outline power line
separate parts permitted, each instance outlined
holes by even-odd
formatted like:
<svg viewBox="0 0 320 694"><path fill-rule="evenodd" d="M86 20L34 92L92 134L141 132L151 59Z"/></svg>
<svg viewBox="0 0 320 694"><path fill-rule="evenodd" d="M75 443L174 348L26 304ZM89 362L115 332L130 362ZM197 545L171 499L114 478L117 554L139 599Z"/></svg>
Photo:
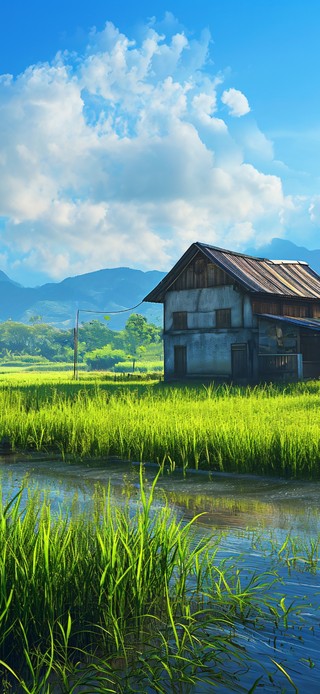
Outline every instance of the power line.
<svg viewBox="0 0 320 694"><path fill-rule="evenodd" d="M139 302L139 303L132 307L115 311L111 311L105 310L105 311L89 309L84 309L78 308L76 314L76 319L74 331L74 379L78 379L78 346L79 324L79 318L80 312L84 313L103 314L109 314L113 315L131 311L139 307L143 302L143 300Z"/></svg>

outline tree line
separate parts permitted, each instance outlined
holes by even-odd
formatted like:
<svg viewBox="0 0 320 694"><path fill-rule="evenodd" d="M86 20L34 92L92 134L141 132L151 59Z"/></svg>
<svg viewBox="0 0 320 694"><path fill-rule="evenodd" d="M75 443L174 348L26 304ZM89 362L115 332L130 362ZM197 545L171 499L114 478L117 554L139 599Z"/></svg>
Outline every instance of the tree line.
<svg viewBox="0 0 320 694"><path fill-rule="evenodd" d="M150 345L161 342L162 329L152 323L148 323L147 319L139 314L130 314L123 331L113 331L105 324L96 319L80 324L78 334L78 358L80 362L86 362L91 369L110 369L117 363L136 358ZM33 361L37 358L57 362L72 362L74 354L74 329L63 330L41 322L41 317L35 317L27 324L8 320L0 324L0 357L2 361L17 358Z"/></svg>

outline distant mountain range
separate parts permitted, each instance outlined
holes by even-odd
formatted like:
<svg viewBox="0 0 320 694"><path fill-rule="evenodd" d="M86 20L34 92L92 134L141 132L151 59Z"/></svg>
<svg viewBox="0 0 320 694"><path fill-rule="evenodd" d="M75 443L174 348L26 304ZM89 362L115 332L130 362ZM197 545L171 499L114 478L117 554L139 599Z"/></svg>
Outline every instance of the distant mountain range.
<svg viewBox="0 0 320 694"><path fill-rule="evenodd" d="M76 310L80 308L80 322L96 319L104 320L102 314L85 313L85 310L110 313L109 327L115 330L122 329L130 313L121 313L113 316L111 312L134 306L140 302L160 281L166 274L156 270L145 272L124 267L123 268L105 269L68 278L58 283L48 283L38 287L26 288L10 279L5 273L0 270L0 320L12 319L21 322L28 323L37 316L44 322L60 328L69 328L75 325ZM275 259L304 260L320 274L320 250L309 250L304 247L300 247L289 241L274 238L271 243L257 249L247 248L246 253L257 256ZM162 305L145 303L132 311L144 315L148 321L161 325L162 321Z"/></svg>
<svg viewBox="0 0 320 694"><path fill-rule="evenodd" d="M124 268L105 269L68 278L58 283L48 283L38 287L26 288L11 280L4 272L0 271L0 321L10 319L21 322L28 323L37 316L41 318L42 322L51 324L61 328L69 328L74 326L77 309L80 309L79 318L80 322L96 319L103 320L102 314L86 313L85 310L101 312L111 315L107 326L116 330L122 329L129 316L130 312L114 315L110 312L134 306L140 302L163 277L165 273L156 270L147 272L123 267ZM156 304L144 303L131 312L137 312L145 316L148 321L161 325L162 321L162 307Z"/></svg>

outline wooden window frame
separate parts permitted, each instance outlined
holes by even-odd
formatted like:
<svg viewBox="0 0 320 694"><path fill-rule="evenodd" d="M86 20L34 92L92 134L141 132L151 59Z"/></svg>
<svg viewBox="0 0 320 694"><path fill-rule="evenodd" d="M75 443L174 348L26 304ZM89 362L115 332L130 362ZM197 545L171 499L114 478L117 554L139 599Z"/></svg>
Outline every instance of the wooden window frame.
<svg viewBox="0 0 320 694"><path fill-rule="evenodd" d="M172 326L173 330L185 330L188 328L187 317L187 312L185 311L177 311L172 313Z"/></svg>
<svg viewBox="0 0 320 694"><path fill-rule="evenodd" d="M216 309L215 313L216 323L216 328L219 329L225 329L230 328L232 327L231 320L231 308L227 308L225 309Z"/></svg>

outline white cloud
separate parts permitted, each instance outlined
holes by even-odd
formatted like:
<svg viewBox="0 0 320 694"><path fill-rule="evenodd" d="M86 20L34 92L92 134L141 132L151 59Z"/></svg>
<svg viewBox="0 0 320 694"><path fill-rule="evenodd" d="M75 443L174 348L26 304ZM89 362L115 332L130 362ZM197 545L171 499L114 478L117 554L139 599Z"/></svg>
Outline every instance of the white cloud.
<svg viewBox="0 0 320 694"><path fill-rule="evenodd" d="M320 225L320 196L313 196L309 205L309 206L308 210L311 222L317 224L315 225Z"/></svg>
<svg viewBox="0 0 320 694"><path fill-rule="evenodd" d="M236 248L263 235L267 238L283 233L289 217L294 216L294 204L284 196L280 178L262 173L250 161L250 149L272 160L272 147L256 126L254 141L246 145L245 136L234 137L219 109L217 91L223 80L221 74L213 74L208 59L210 35L205 31L199 39L190 40L169 14L160 31L155 22L146 28L140 44L130 39L108 22L103 32L91 31L85 55L58 54L54 62L32 66L16 78L4 77L0 82L0 215L3 219L1 235L3 256L30 277L39 269L56 280L66 276L117 265L167 269L193 240L201 240ZM236 89L225 89L221 99L237 117L250 110L245 96ZM174 31L166 36L166 25Z"/></svg>
<svg viewBox="0 0 320 694"><path fill-rule="evenodd" d="M257 166L264 164L267 164L269 168L274 168L276 164L274 160L274 144L259 128L250 115L248 119L233 121L230 125L230 132L234 140L243 151L245 159Z"/></svg>
<svg viewBox="0 0 320 694"><path fill-rule="evenodd" d="M221 97L221 102L229 107L230 115L238 117L245 115L250 112L250 107L247 99L245 95L240 91L234 88L231 88L224 91Z"/></svg>

